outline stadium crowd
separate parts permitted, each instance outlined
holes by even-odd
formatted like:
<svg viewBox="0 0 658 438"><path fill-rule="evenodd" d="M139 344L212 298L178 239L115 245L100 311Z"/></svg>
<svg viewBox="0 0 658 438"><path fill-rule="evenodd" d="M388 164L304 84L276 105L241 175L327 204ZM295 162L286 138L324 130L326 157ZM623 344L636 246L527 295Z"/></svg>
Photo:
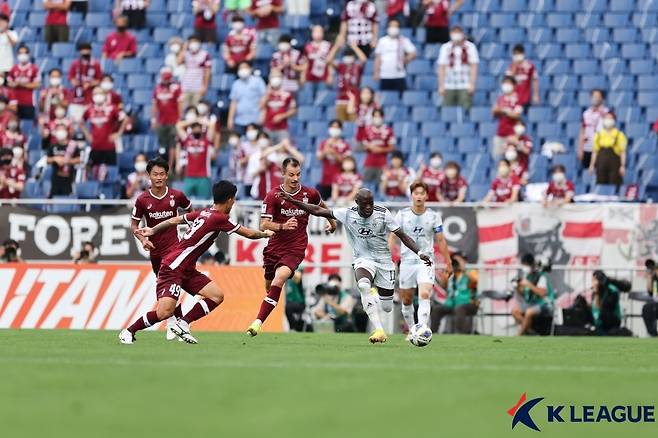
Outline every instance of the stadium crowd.
<svg viewBox="0 0 658 438"><path fill-rule="evenodd" d="M309 15L310 1L255 0L245 1L192 0L194 34L185 39L175 36L168 41L157 82L153 84L148 124L122 96L124 90L114 85L113 74L122 63L141 54L135 33L148 26L149 0L116 0L111 12L115 29L105 36L100 60L92 56L92 42L77 39L77 58L68 66L55 66L42 72L44 53L36 58L11 27L11 9L3 2L0 25L0 198L20 198L29 178L51 180L43 194L52 197L82 196L85 181L99 181L101 185L121 180L123 186L102 195L135 199L149 184L143 170L149 153L134 156L134 172L118 174L126 138L147 131L157 137L158 153L168 160L174 177L191 198L209 199L211 180L218 174L229 176L244 188L242 198L259 199L280 180L280 164L285 156L321 163L322 170L313 175L324 198L340 204L351 203L359 186L370 187L383 200L403 200L409 197L407 186L418 179L431 186L430 201L462 202L468 199L495 202L515 202L530 198L525 189L530 183L530 155L539 148L525 127L528 108L541 103L539 72L520 43L514 46L489 117L498 124L488 151L498 164L486 194L470 193L462 163L443 157L448 151L430 146L419 151L431 158L410 163L409 153L402 153L394 128L395 105L383 104L381 95L410 91L409 68L426 43L441 43L436 62L437 93L442 107L461 107L468 118L477 88L480 61L479 48L451 17L462 7L464 0L383 1L351 0L344 3L338 29L320 25L310 26L306 42L281 30L284 14ZM619 129L614 111L606 105L604 89L591 92L591 106L583 112L576 153L585 171L595 175L595 183L619 187L626 182L624 199L638 199L637 181L628 181L627 136ZM306 116L298 111L297 96L304 89L336 91L335 116L326 119L326 132L313 157L290 131L291 121ZM43 37L48 45L71 41L68 22L72 14L87 13L87 1L46 0ZM556 161L549 175L541 175L533 181L548 183L541 195L545 203L560 204L573 201L576 186L566 175L574 172ZM211 100L212 73L219 63L233 77L226 108ZM271 57L265 69L254 68L259 46L271 46ZM403 31L410 26L426 28L425 42L415 41L411 33ZM223 151L229 158L219 170L215 164ZM218 26L231 28L223 40L218 39ZM27 160L35 146L41 153L39 160ZM211 57L219 49L221 60Z"/></svg>

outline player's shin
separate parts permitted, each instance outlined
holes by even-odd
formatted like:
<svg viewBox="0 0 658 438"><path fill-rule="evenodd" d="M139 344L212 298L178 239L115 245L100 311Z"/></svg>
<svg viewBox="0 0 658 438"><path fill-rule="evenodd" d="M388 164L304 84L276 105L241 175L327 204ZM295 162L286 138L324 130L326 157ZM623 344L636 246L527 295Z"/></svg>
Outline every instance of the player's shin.
<svg viewBox="0 0 658 438"><path fill-rule="evenodd" d="M429 325L429 322L431 310L431 304L429 298L419 298L418 315L418 323L421 324Z"/></svg>
<svg viewBox="0 0 658 438"><path fill-rule="evenodd" d="M261 305L257 318L261 323L264 322L276 306L280 297L282 288L278 286L271 285L268 291L267 295L264 299Z"/></svg>
<svg viewBox="0 0 658 438"><path fill-rule="evenodd" d="M379 317L377 301L377 296L371 293L371 283L369 279L365 278L359 279L357 284L361 295L361 299L363 307L369 318L376 330L383 330L383 327Z"/></svg>
<svg viewBox="0 0 658 438"><path fill-rule="evenodd" d="M157 311L149 311L141 317L136 320L132 325L128 327L128 331L134 334L136 332L147 328L163 320L157 316Z"/></svg>
<svg viewBox="0 0 658 438"><path fill-rule="evenodd" d="M192 308L182 319L189 324L207 315L215 309L219 304L213 300L208 298L204 298L195 304Z"/></svg>
<svg viewBox="0 0 658 438"><path fill-rule="evenodd" d="M403 303L401 307L401 312L406 324L408 328L411 328L414 324L414 308L413 303L407 305Z"/></svg>

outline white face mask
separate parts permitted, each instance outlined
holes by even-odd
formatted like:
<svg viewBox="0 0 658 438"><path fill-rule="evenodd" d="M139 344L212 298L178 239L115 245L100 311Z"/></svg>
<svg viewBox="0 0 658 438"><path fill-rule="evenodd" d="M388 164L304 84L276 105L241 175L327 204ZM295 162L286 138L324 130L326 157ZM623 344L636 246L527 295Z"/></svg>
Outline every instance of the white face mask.
<svg viewBox="0 0 658 438"><path fill-rule="evenodd" d="M501 89L504 94L509 94L513 92L514 90L514 85L508 82L506 82L502 84Z"/></svg>
<svg viewBox="0 0 658 438"><path fill-rule="evenodd" d="M197 121L197 115L194 113L190 112L185 115L185 121L189 123L193 123Z"/></svg>
<svg viewBox="0 0 658 438"><path fill-rule="evenodd" d="M464 37L463 33L459 32L451 32L450 34L450 38L453 43L457 43L461 42L464 38Z"/></svg>
<svg viewBox="0 0 658 438"><path fill-rule="evenodd" d="M23 156L24 152L23 148L19 147L13 147L12 150L14 158L15 159L21 159Z"/></svg>
<svg viewBox="0 0 658 438"><path fill-rule="evenodd" d="M518 63L522 62L525 58L525 55L523 54L514 54L513 57L512 56L514 62Z"/></svg>
<svg viewBox="0 0 658 438"><path fill-rule="evenodd" d="M284 42L282 42L278 44L278 50L282 52L286 52L290 50L291 48L291 47L290 43Z"/></svg>
<svg viewBox="0 0 658 438"><path fill-rule="evenodd" d="M176 54L178 54L179 53L181 48L180 44L172 44L171 46L170 44L170 49L171 53Z"/></svg>
<svg viewBox="0 0 658 438"><path fill-rule="evenodd" d="M238 70L238 77L242 79L245 79L251 76L251 70L246 68L243 68Z"/></svg>
<svg viewBox="0 0 658 438"><path fill-rule="evenodd" d="M253 141L257 138L258 134L258 131L254 130L250 130L246 132L246 137L249 141Z"/></svg>
<svg viewBox="0 0 658 438"><path fill-rule="evenodd" d="M354 63L355 59L353 56L344 56L342 59L343 63L347 65L350 65Z"/></svg>
<svg viewBox="0 0 658 438"><path fill-rule="evenodd" d="M522 265L521 270L524 275L527 275L531 273L532 271L531 267L526 265Z"/></svg>
<svg viewBox="0 0 658 438"><path fill-rule="evenodd" d="M98 105L103 104L101 103L105 102L105 96L101 94L94 94L92 98L93 102Z"/></svg>
<svg viewBox="0 0 658 438"><path fill-rule="evenodd" d="M137 173L143 173L145 172L147 167L147 163L144 161L138 161L137 163L136 161L134 166Z"/></svg>
<svg viewBox="0 0 658 438"><path fill-rule="evenodd" d="M279 76L275 76L270 78L270 86L274 88L278 88L281 86L282 82L282 78Z"/></svg>
<svg viewBox="0 0 658 438"><path fill-rule="evenodd" d="M17 57L18 61L22 64L28 63L30 59L30 55L26 53L21 53L17 55Z"/></svg>
<svg viewBox="0 0 658 438"><path fill-rule="evenodd" d="M400 28L398 27L389 27L387 30L387 35L390 37L394 38L399 36L400 32Z"/></svg>
<svg viewBox="0 0 658 438"><path fill-rule="evenodd" d="M209 109L206 105L198 105L197 107L197 111L199 115L205 115L208 113Z"/></svg>
<svg viewBox="0 0 658 438"><path fill-rule="evenodd" d="M454 179L457 175L457 170L453 168L449 168L445 170L445 175L450 179Z"/></svg>
<svg viewBox="0 0 658 438"><path fill-rule="evenodd" d="M239 32L243 30L245 25L244 22L233 22L232 25L232 29L237 32Z"/></svg>
<svg viewBox="0 0 658 438"><path fill-rule="evenodd" d="M328 132L329 136L333 138L337 138L341 136L342 132L342 129L337 127L330 127L328 130Z"/></svg>
<svg viewBox="0 0 658 438"><path fill-rule="evenodd" d="M552 177L553 181L558 184L559 184L565 181L565 174L561 172L557 172L552 175Z"/></svg>
<svg viewBox="0 0 658 438"><path fill-rule="evenodd" d="M53 87L57 87L61 85L62 79L61 81L61 77L51 77L49 80L49 84Z"/></svg>
<svg viewBox="0 0 658 438"><path fill-rule="evenodd" d="M438 157L433 157L435 158L431 158L429 162L431 168L436 169L440 168L440 167L442 163L442 159Z"/></svg>
<svg viewBox="0 0 658 438"><path fill-rule="evenodd" d="M66 114L66 110L63 108L58 107L58 108L55 109L55 116L58 118L63 118Z"/></svg>
<svg viewBox="0 0 658 438"><path fill-rule="evenodd" d="M263 139L259 139L257 143L260 148L265 148L269 146L270 144L269 140L265 138L261 138Z"/></svg>
<svg viewBox="0 0 658 438"><path fill-rule="evenodd" d="M239 138L237 137L230 137L228 141L228 144L234 147L238 145L239 143Z"/></svg>
<svg viewBox="0 0 658 438"><path fill-rule="evenodd" d="M67 139L68 137L68 133L67 131L62 129L59 129L55 131L55 136L56 140L61 142Z"/></svg>
<svg viewBox="0 0 658 438"><path fill-rule="evenodd" d="M3 102L1 102L0 105L0 112L3 112L6 108L6 104Z"/></svg>
<svg viewBox="0 0 658 438"><path fill-rule="evenodd" d="M189 42L188 48L189 46L189 50L194 53L198 52L200 49L200 43L195 41L190 43Z"/></svg>
<svg viewBox="0 0 658 438"><path fill-rule="evenodd" d="M525 126L521 125L515 125L514 128L515 135L520 136L524 134L525 132Z"/></svg>
<svg viewBox="0 0 658 438"><path fill-rule="evenodd" d="M505 153L505 157L507 160L512 162L516 160L518 156L517 151L514 149L508 149Z"/></svg>
<svg viewBox="0 0 658 438"><path fill-rule="evenodd" d="M0 76L0 86L3 86L5 82L5 78L2 76Z"/></svg>
<svg viewBox="0 0 658 438"><path fill-rule="evenodd" d="M383 118L379 117L373 117L372 121L373 125L378 127L382 125L383 125Z"/></svg>
<svg viewBox="0 0 658 438"><path fill-rule="evenodd" d="M609 118L605 118L603 121L603 126L608 129L610 129L614 127L616 123L615 119Z"/></svg>
<svg viewBox="0 0 658 438"><path fill-rule="evenodd" d="M113 88L113 82L109 81L105 81L101 82L101 88L105 91L111 91Z"/></svg>

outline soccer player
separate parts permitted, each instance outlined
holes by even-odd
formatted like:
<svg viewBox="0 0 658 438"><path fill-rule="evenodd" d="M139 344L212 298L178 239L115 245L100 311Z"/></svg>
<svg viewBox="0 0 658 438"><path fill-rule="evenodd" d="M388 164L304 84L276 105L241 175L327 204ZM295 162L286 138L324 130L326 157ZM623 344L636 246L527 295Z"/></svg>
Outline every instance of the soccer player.
<svg viewBox="0 0 658 438"><path fill-rule="evenodd" d="M119 334L119 339L122 344L132 344L135 340L135 333L171 317L174 313L181 290L193 295L198 295L202 297L184 317L178 318L171 330L187 343L196 344L197 340L190 334L189 324L207 315L224 301L224 293L218 285L196 269L197 259L205 253L222 232L239 235L252 240L272 237L274 232L254 230L230 223L229 215L235 201L237 186L227 181L220 181L213 186L214 206L171 218L152 227L139 228L136 233L144 237L154 236L185 222L190 227L183 237L162 260L158 275L157 288L158 299L156 309L148 312Z"/></svg>
<svg viewBox="0 0 658 438"><path fill-rule="evenodd" d="M131 228L135 236L141 243L143 247L149 254L153 272L157 277L162 258L168 250L178 243L178 236L176 228L171 228L151 238L146 237L136 233L143 218L145 218L146 226L153 227L164 221L177 216L179 208L189 212L192 206L191 202L183 192L167 187L169 167L168 162L159 157L148 161L146 168L151 184L151 188L143 193L136 199L132 214ZM166 340L177 339L170 328L175 324L177 318L182 317L181 307L177 306L172 317L167 322Z"/></svg>
<svg viewBox="0 0 658 438"><path fill-rule="evenodd" d="M448 278L452 272L452 265L448 247L443 234L443 226L440 214L426 208L429 192L429 186L423 182L418 181L411 185L412 206L398 211L395 218L404 232L412 237L422 252L430 254L433 259L434 251L434 245L436 244L446 266L444 272ZM414 325L414 315L413 296L417 286L419 295L418 324L429 324L430 313L431 309L430 296L435 279L435 272L433 267L426 266L418 256L414 254L406 247L402 247L399 274L399 294L402 305L402 315L409 329ZM389 238L389 247L393 249L395 237L391 234Z"/></svg>
<svg viewBox="0 0 658 438"><path fill-rule="evenodd" d="M320 206L304 203L281 191L278 196L282 199L313 215L337 220L343 224L353 249L353 265L363 307L375 329L369 339L370 343L384 343L387 339L378 312L378 303L377 294L371 293L373 282L377 289L382 310L390 314L393 308L393 296L395 280L395 270L387 240L389 233L393 233L415 254L429 267L432 263L431 255L422 251L410 236L405 233L388 209L374 204L373 193L367 189L360 189L355 200L357 207L330 210Z"/></svg>
<svg viewBox="0 0 658 438"><path fill-rule="evenodd" d="M277 197L277 193L282 192L304 205L309 202L321 208L327 208L316 189L301 185L299 181L301 176L301 162L295 158L290 157L283 160L282 171L283 184L270 190L264 198L261 210L261 230L273 230L276 234L269 241L263 252L265 284L267 295L261 305L255 321L249 326L247 333L252 337L257 335L260 331L263 323L277 305L284 283L291 278L304 258L308 242L307 227L309 216L306 211L287 204L285 200ZM326 232L333 232L336 228L336 221L331 217L326 228Z"/></svg>

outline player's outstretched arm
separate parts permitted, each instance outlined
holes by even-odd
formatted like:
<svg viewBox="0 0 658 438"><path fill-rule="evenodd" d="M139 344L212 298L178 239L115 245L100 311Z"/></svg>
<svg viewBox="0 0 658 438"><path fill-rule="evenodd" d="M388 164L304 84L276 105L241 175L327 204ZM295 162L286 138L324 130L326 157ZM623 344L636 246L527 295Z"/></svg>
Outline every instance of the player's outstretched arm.
<svg viewBox="0 0 658 438"><path fill-rule="evenodd" d="M256 240L260 239L269 238L273 236L275 232L268 230L263 231L251 229L243 226L239 226L241 227L235 232L239 235L245 238L252 240Z"/></svg>
<svg viewBox="0 0 658 438"><path fill-rule="evenodd" d="M296 206L301 209L312 215L329 219L335 219L331 210L315 205L306 203L296 200L287 194L288 193L280 192L276 195L282 198Z"/></svg>
<svg viewBox="0 0 658 438"><path fill-rule="evenodd" d="M414 240L400 228L393 232L400 240L403 244L416 254L424 261L426 265L430 266L432 263L431 258L426 254L422 253Z"/></svg>
<svg viewBox="0 0 658 438"><path fill-rule="evenodd" d="M452 275L452 262L448 246L443 232L439 232L435 234L435 242L442 257L445 262L446 266L443 270L448 277Z"/></svg>
<svg viewBox="0 0 658 438"><path fill-rule="evenodd" d="M159 233L173 226L176 226L185 223L184 215L180 215L167 220L162 222L158 224L153 228L147 227L137 229L135 232L136 235L140 235L144 237L148 237Z"/></svg>

